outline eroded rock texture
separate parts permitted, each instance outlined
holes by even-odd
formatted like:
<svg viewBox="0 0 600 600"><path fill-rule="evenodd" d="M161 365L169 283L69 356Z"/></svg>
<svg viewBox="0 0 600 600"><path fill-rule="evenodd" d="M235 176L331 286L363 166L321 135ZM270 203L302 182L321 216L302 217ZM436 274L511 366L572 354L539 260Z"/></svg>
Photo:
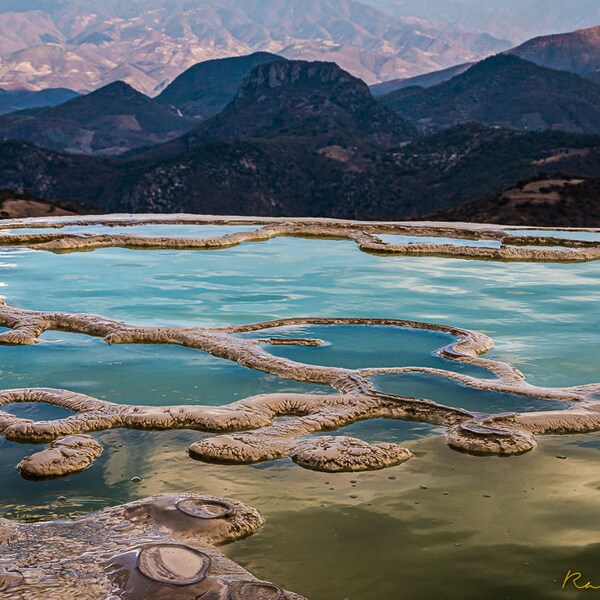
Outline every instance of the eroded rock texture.
<svg viewBox="0 0 600 600"><path fill-rule="evenodd" d="M220 434L193 444L188 451L194 459L224 463L252 463L289 457L303 467L333 472L383 468L410 459L410 451L395 444L372 444L351 438L314 435L370 418L392 418L418 421L446 427L448 444L454 449L477 454L518 454L535 448L537 435L549 433L577 433L600 430L600 404L594 394L600 390L600 384L562 388L542 388L530 385L513 365L482 358L493 346L492 340L483 334L444 325L392 319L342 319L296 318L222 328L178 327L141 327L94 315L28 311L1 304L0 325L10 329L0 335L0 344L18 345L38 343L44 330L59 330L99 337L112 344L176 344L196 349L278 377L329 386L337 393L319 395L297 394L260 395L219 407L195 406L152 407L119 405L64 390L44 389L0 390L0 406L12 402L44 402L71 410L73 416L49 422L34 422L0 411L0 433L13 442L50 443L49 447L23 460L18 467L24 476L35 478L56 477L86 469L102 451L97 442L86 434L113 428L158 429L188 428ZM0 245L23 245L40 250L75 251L104 247L216 249L283 236L323 237L354 240L363 251L397 254L432 254L505 260L544 260L577 261L600 259L600 243L545 237L515 236L500 226L452 224L363 223L325 219L273 219L206 217L180 215L12 221L4 227L54 227L57 231L0 236ZM437 352L446 359L488 369L496 378L482 379L441 369L404 366L395 368L355 370L298 363L268 353L267 344L317 346L324 341L315 339L249 337L283 326L311 325L355 325L414 328L449 333L457 340ZM455 380L469 387L573 403L570 409L536 413L491 415L474 413L425 400L377 392L369 381L374 375L419 372ZM72 234L59 231L64 225L136 225L153 223L174 224L257 225L257 230L206 238L152 237L130 234ZM482 239L498 242L499 248L457 246L439 243L387 244L378 236L384 234Z"/></svg>
<svg viewBox="0 0 600 600"><path fill-rule="evenodd" d="M73 415L52 421L34 422L0 411L0 432L10 441L51 444L48 448L23 460L18 467L25 476L36 478L63 476L88 467L101 452L98 443L86 434L113 428L125 428L155 430L187 428L220 434L192 444L189 451L193 459L230 464L254 463L289 457L302 467L331 472L377 469L402 463L412 457L409 450L395 444L372 444L348 437L316 436L368 418L389 418L419 421L448 428L447 443L454 449L476 454L517 454L531 450L536 446L535 435L550 433L577 433L600 430L600 403L595 395L600 389L599 384L562 388L541 388L528 384L515 366L481 357L493 347L492 339L480 333L437 324L389 319L335 319L299 318L220 328L176 327L140 327L94 315L28 311L1 304L0 324L11 330L0 334L0 344L34 344L45 330L57 330L102 337L109 343L180 344L283 378L330 386L336 393L319 395L282 393L255 396L222 406L173 406L159 407L120 405L64 390L44 389L0 390L0 405L16 402L44 402L73 411ZM441 357L487 369L495 378L482 379L446 370L424 367L404 367L356 370L299 363L270 354L265 348L265 340L247 336L285 326L310 324L400 327L445 332L457 338L455 342L437 351ZM573 403L568 409L535 413L487 415L439 404L428 400L383 393L374 389L369 379L377 374L420 372L454 380L470 387ZM279 338L279 342L307 344L306 340ZM313 346L321 340L307 340Z"/></svg>
<svg viewBox="0 0 600 600"><path fill-rule="evenodd" d="M239 502L206 496L181 494L154 497L107 509L78 520L32 524L20 524L0 519L0 596L12 600L198 600L302 600L302 596L285 591L275 584L258 580L244 569L221 554L216 547L253 534L263 525L263 519L257 511Z"/></svg>
<svg viewBox="0 0 600 600"><path fill-rule="evenodd" d="M19 464L17 468L24 477L32 479L47 479L79 472L89 467L102 453L102 447L94 438L88 435L73 435L53 442L44 450L23 459Z"/></svg>

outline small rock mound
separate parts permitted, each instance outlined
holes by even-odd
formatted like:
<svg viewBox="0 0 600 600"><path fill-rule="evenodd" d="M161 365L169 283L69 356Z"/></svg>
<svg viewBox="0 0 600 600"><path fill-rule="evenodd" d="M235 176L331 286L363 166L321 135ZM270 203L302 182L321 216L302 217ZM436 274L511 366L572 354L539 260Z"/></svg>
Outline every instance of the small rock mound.
<svg viewBox="0 0 600 600"><path fill-rule="evenodd" d="M412 457L412 452L396 444L386 443L373 444L354 438L342 436L328 436L304 440L295 445L290 455L293 460L301 466L309 469L328 472L346 472L372 470L380 469L400 464Z"/></svg>
<svg viewBox="0 0 600 600"><path fill-rule="evenodd" d="M102 447L94 438L88 435L74 435L56 441L49 445L46 449L25 458L19 463L17 468L23 477L34 479L47 479L79 472L89 467L102 453Z"/></svg>
<svg viewBox="0 0 600 600"><path fill-rule="evenodd" d="M473 454L510 455L521 454L532 450L536 445L535 437L527 431L519 429L508 429L490 426L478 423L463 423L449 430L447 436L447 442L450 447L457 450Z"/></svg>

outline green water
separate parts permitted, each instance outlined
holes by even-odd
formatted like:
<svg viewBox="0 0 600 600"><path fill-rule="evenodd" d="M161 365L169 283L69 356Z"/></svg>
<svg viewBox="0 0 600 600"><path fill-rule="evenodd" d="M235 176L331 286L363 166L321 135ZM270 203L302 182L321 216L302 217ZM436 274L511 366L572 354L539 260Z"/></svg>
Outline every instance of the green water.
<svg viewBox="0 0 600 600"><path fill-rule="evenodd" d="M287 460L255 466L222 467L193 461L186 455L187 446L206 435L195 431L151 432L115 430L95 434L106 451L88 471L65 479L45 482L25 482L14 469L19 460L39 447L0 441L0 515L31 520L69 516L160 492L189 491L236 497L260 509L269 521L261 533L228 547L225 552L257 575L319 600L566 598L580 597L559 587L568 568L583 570L600 580L597 524L600 516L599 435L542 438L537 449L525 457L477 458L454 452L445 445L441 429L426 425L379 419L352 425L338 432L369 440L403 442L416 456L400 467L369 473L332 475L303 470ZM0 251L1 292L8 302L21 308L91 312L142 324L227 325L298 316L334 317L384 317L430 321L483 331L497 342L490 356L515 363L531 382L561 387L600 380L600 263L562 265L366 255L351 242L283 238L219 251L139 251L112 249L61 255L17 249ZM122 403L167 404L223 404L251 394L279 391L321 392L319 387L280 380L189 349L166 346L110 346L82 335L46 332L43 343L32 347L0 347L0 380L2 387L45 386L63 387ZM265 333L267 338L279 335L318 337L328 342L323 348L265 346L270 352L302 361L343 366L426 365L455 370L462 366L435 356L434 350L453 339L439 333L360 327L305 327ZM420 395L475 411L556 408L556 403L505 395L491 396L434 377L388 376L389 391ZM8 411L31 418L59 418L65 413L46 407L9 405ZM129 482L135 475L144 479L139 485Z"/></svg>

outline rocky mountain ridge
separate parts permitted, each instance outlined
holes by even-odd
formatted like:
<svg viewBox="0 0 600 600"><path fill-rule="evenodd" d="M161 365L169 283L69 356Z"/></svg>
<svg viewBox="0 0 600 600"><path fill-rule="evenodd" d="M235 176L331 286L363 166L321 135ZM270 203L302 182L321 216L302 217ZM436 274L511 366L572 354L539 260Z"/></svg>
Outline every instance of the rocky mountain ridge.
<svg viewBox="0 0 600 600"><path fill-rule="evenodd" d="M90 0L3 0L0 4L0 88L38 90L50 87L65 87L79 91L90 91L117 80L122 80L148 95L156 95L183 71L199 62L260 51L275 53L293 59L333 61L369 83L394 78L405 77L475 59L510 47L510 43L484 34L445 26L441 27L420 19L395 17L355 0L196 0L192 3L181 0L138 0L97 2Z"/></svg>

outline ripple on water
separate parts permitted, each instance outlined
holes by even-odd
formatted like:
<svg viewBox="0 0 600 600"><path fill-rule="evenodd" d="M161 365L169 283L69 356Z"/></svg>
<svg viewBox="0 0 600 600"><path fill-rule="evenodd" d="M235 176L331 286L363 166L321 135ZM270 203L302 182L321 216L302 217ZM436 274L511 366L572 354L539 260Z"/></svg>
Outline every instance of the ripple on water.
<svg viewBox="0 0 600 600"><path fill-rule="evenodd" d="M454 371L484 378L494 378L493 374L485 369L468 364L448 360L437 355L435 351L456 341L456 337L443 332L405 327L361 325L303 325L299 326L280 327L244 334L244 337L271 338L314 338L326 341L325 345L315 347L267 345L265 347L271 354L303 363L352 369L412 366L430 367Z"/></svg>
<svg viewBox="0 0 600 600"><path fill-rule="evenodd" d="M168 345L108 345L100 339L78 334L48 331L42 335L42 343L29 346L0 346L0 384L1 388L44 387L62 388L121 404L166 405L190 404L223 405L256 394L278 392L327 393L331 388L290 381L249 369L232 362L214 357L200 350Z"/></svg>

